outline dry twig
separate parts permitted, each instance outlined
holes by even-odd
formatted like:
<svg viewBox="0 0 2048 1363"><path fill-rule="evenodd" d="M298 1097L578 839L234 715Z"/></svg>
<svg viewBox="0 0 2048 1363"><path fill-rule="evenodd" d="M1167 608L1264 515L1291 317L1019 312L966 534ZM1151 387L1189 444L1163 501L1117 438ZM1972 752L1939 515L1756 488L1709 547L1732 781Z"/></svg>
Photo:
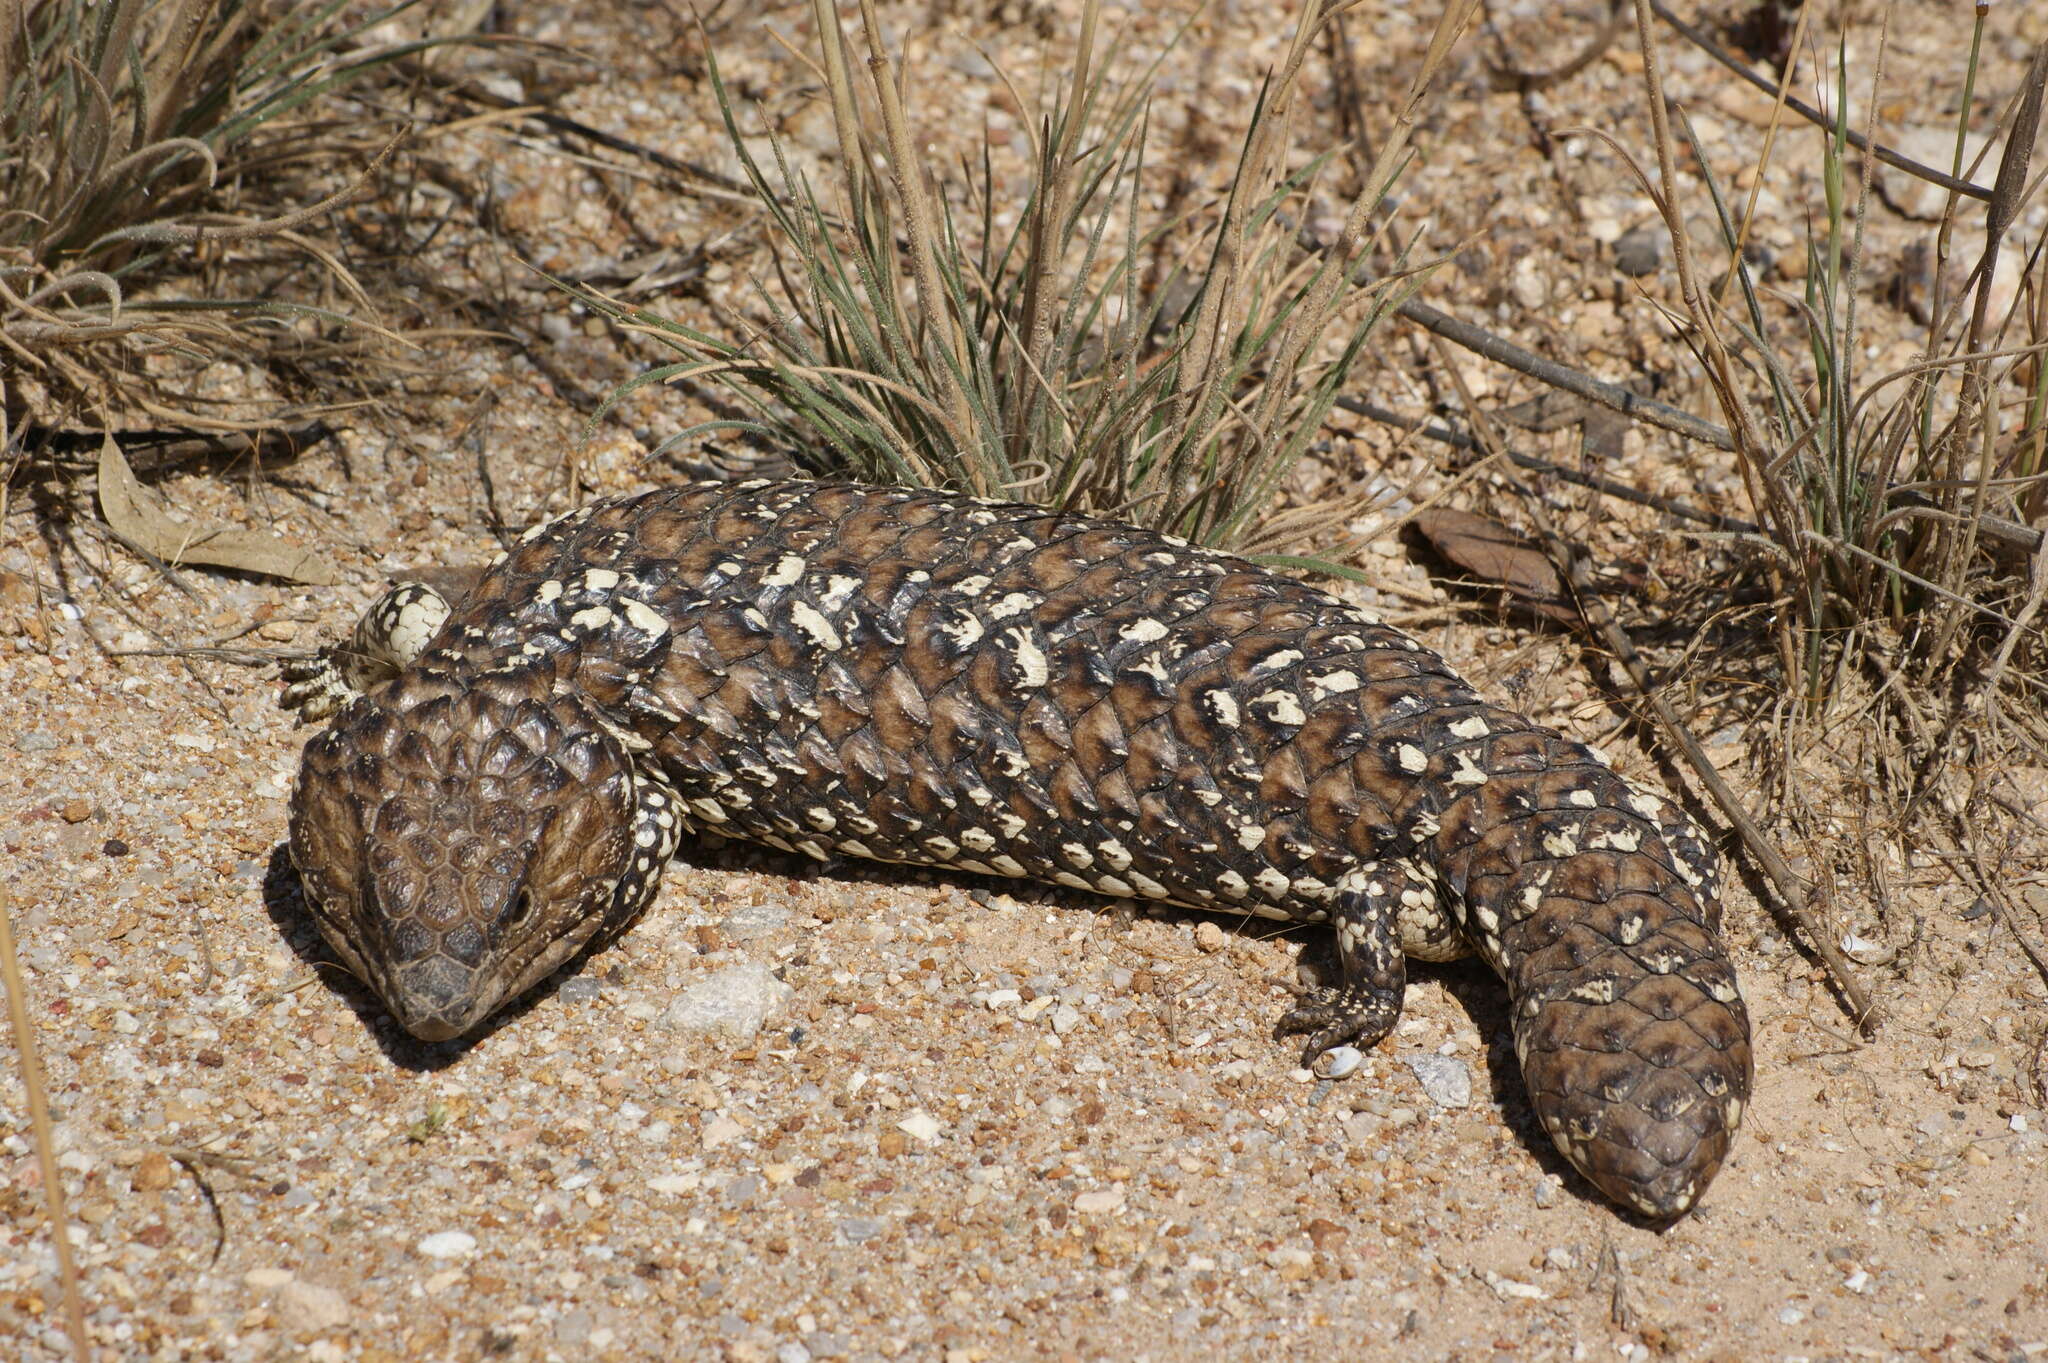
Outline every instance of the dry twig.
<svg viewBox="0 0 2048 1363"><path fill-rule="evenodd" d="M47 1207L52 1243L58 1265L69 1337L78 1363L86 1363L90 1356L80 1281L69 1238L69 1226L45 1084L29 1012L25 982L20 973L6 891L0 887L0 979L4 979L20 1074L26 1089L30 1120Z"/></svg>

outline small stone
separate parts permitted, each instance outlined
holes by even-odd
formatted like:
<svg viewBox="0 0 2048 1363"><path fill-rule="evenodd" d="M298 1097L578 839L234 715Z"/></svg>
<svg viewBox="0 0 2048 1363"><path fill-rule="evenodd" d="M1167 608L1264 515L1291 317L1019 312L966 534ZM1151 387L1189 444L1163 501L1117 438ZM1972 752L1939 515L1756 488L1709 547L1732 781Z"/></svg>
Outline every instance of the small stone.
<svg viewBox="0 0 2048 1363"><path fill-rule="evenodd" d="M1312 1252L1297 1246L1288 1245L1276 1247L1265 1255L1266 1262L1283 1281L1299 1281L1307 1277L1313 1268L1314 1256Z"/></svg>
<svg viewBox="0 0 2048 1363"><path fill-rule="evenodd" d="M460 1257L475 1250L478 1242L472 1234L458 1230L448 1230L431 1234L418 1241L416 1251L424 1257L439 1259Z"/></svg>
<svg viewBox="0 0 2048 1363"><path fill-rule="evenodd" d="M811 1363L813 1355L802 1342L791 1340L778 1346L775 1355L776 1363Z"/></svg>
<svg viewBox="0 0 2048 1363"><path fill-rule="evenodd" d="M744 1134L744 1130L738 1122L729 1117L719 1117L708 1123L703 1129L700 1139L702 1147L706 1150L714 1150L739 1138Z"/></svg>
<svg viewBox="0 0 2048 1363"><path fill-rule="evenodd" d="M746 942L782 929L789 923L793 915L791 910L779 903L764 902L737 907L717 924L718 931L731 942Z"/></svg>
<svg viewBox="0 0 2048 1363"><path fill-rule="evenodd" d="M1549 1294L1539 1286L1503 1276L1490 1270L1485 1270L1482 1278L1501 1300L1544 1300Z"/></svg>
<svg viewBox="0 0 2048 1363"><path fill-rule="evenodd" d="M1078 1195L1075 1200L1075 1211L1085 1215L1107 1214L1122 1209L1126 1198L1124 1187L1119 1184L1106 1189L1093 1190Z"/></svg>
<svg viewBox="0 0 2048 1363"><path fill-rule="evenodd" d="M291 1271L273 1267L251 1269L244 1273L243 1280L247 1286L260 1290L274 1290L292 1282L295 1276Z"/></svg>
<svg viewBox="0 0 2048 1363"><path fill-rule="evenodd" d="M18 751L25 753L37 753L54 751L60 746L57 740L49 735L41 733L26 733L17 738L14 745Z"/></svg>
<svg viewBox="0 0 2048 1363"><path fill-rule="evenodd" d="M131 1176L131 1186L138 1191L160 1191L169 1187L176 1180L172 1162L162 1151L150 1151L140 1160Z"/></svg>
<svg viewBox="0 0 2048 1363"><path fill-rule="evenodd" d="M1340 1245L1350 1234L1349 1228L1325 1218L1318 1218L1310 1222L1303 1228L1317 1251L1326 1252Z"/></svg>
<svg viewBox="0 0 2048 1363"><path fill-rule="evenodd" d="M1329 1049L1318 1056L1313 1068L1314 1077L1330 1080L1342 1079L1356 1071L1363 1063L1364 1055L1356 1046L1344 1045Z"/></svg>
<svg viewBox="0 0 2048 1363"><path fill-rule="evenodd" d="M1557 1204L1562 1190L1562 1179L1555 1175L1546 1175L1538 1183L1533 1196L1534 1205L1540 1209L1547 1209Z"/></svg>
<svg viewBox="0 0 2048 1363"><path fill-rule="evenodd" d="M74 797L64 802L59 811L60 815L67 823L78 824L91 817L92 807L91 802L79 797Z"/></svg>
<svg viewBox="0 0 2048 1363"><path fill-rule="evenodd" d="M1577 1261L1571 1251L1563 1247L1552 1247L1545 1251L1543 1259L1544 1267L1554 1271L1569 1272L1577 1268Z"/></svg>
<svg viewBox="0 0 2048 1363"><path fill-rule="evenodd" d="M1000 1008L1018 1004L1021 1000L1021 992L1015 989L998 989L987 992L983 999L984 1006L992 1011Z"/></svg>
<svg viewBox="0 0 2048 1363"><path fill-rule="evenodd" d="M1066 1003L1060 1003L1052 1012L1050 1019L1051 1030L1057 1035L1065 1036L1079 1026L1083 1020L1083 1014L1077 1009Z"/></svg>
<svg viewBox="0 0 2048 1363"><path fill-rule="evenodd" d="M937 1138L943 1129L941 1123L921 1109L914 1111L897 1124L900 1130L922 1143L929 1143Z"/></svg>
<svg viewBox="0 0 2048 1363"><path fill-rule="evenodd" d="M1621 273L1632 278L1648 275L1662 266L1665 250L1665 233L1662 221L1651 221L1626 232L1614 243L1615 268Z"/></svg>
<svg viewBox="0 0 2048 1363"><path fill-rule="evenodd" d="M794 990L761 964L749 962L726 967L680 991L660 1017L657 1024L670 1030L718 1036L737 1041L749 1040L794 996Z"/></svg>
<svg viewBox="0 0 2048 1363"><path fill-rule="evenodd" d="M593 1322L589 1312L580 1308L575 1308L564 1313L554 1324L552 1333L557 1343L572 1348L578 1348L588 1342L592 1334Z"/></svg>
<svg viewBox="0 0 2048 1363"><path fill-rule="evenodd" d="M598 980L589 976L580 975L563 982L558 992L558 996L564 1003L586 1003L596 1000L601 992L601 984Z"/></svg>
<svg viewBox="0 0 2048 1363"><path fill-rule="evenodd" d="M280 1320L287 1328L298 1332L315 1333L336 1328L347 1323L351 1316L349 1303L338 1290L320 1284L295 1280L285 1285L279 1293L276 1306Z"/></svg>
<svg viewBox="0 0 2048 1363"><path fill-rule="evenodd" d="M846 1217L838 1222L837 1229L842 1237L852 1243L861 1243L881 1235L887 1229L887 1222L881 1218L867 1217Z"/></svg>
<svg viewBox="0 0 2048 1363"><path fill-rule="evenodd" d="M1213 953L1223 950L1228 942L1228 936L1218 924L1205 920L1196 926L1194 937L1196 947L1203 952Z"/></svg>
<svg viewBox="0 0 2048 1363"><path fill-rule="evenodd" d="M891 1159L899 1157L907 1151L909 1143L908 1137L901 1131L892 1130L881 1132L877 1139L877 1153L880 1157Z"/></svg>
<svg viewBox="0 0 2048 1363"><path fill-rule="evenodd" d="M1461 1060L1433 1054L1422 1054L1403 1058L1430 1099L1440 1108L1455 1109L1467 1107L1471 1100L1471 1078L1469 1069Z"/></svg>

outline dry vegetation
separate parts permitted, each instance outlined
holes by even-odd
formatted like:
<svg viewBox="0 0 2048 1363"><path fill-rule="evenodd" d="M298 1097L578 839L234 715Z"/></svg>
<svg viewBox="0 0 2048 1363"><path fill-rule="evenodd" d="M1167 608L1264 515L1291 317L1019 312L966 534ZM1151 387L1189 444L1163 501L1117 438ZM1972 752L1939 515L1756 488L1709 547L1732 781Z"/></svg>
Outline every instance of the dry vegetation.
<svg viewBox="0 0 2048 1363"><path fill-rule="evenodd" d="M371 71L435 45L427 42L358 46L359 34L412 6L350 14L324 0L187 0L153 5L141 0L18 0L0 8L0 423L11 480L37 455L75 449L75 432L155 426L182 433L273 431L354 395L344 375L374 361L397 337L377 323L379 307L323 238L326 216L369 186L401 132L398 123L339 119L330 99ZM193 378L220 361L263 377L238 403L206 392ZM313 191L340 173L341 187Z"/></svg>
<svg viewBox="0 0 2048 1363"><path fill-rule="evenodd" d="M2048 56L1985 76L1986 5L1957 18L1952 152L1937 166L1885 149L1893 7L1758 6L1702 31L1644 0L1535 41L1505 18L1477 31L1468 0L1434 6L1408 89L1365 101L1342 3L1301 27L1261 90L1235 153L1191 119L1171 141L1155 127L1151 68L1125 69L1095 0L1053 20L1065 62L1047 73L1002 71L1025 138L953 165L919 147L904 19L809 5L817 49L788 55L829 109L829 134L793 151L774 98L719 63L738 6L681 24L738 157L731 177L497 90L496 48L437 69L412 62L434 39L334 5L0 2L0 511L25 487L50 526L72 534L91 518L69 451L98 451L103 430L282 430L400 384L409 396L461 380L405 353L434 323L497 330L598 422L632 424L664 383L685 392L701 418L649 442L654 477L724 431L812 468L1116 512L1200 540L1357 578L1359 548L1417 517L1436 551L1467 566L1475 610L1497 586L1586 637L1586 665L1718 809L1770 907L1834 978L1848 1031L1881 1023L1887 997L1936 985L1913 968L1922 928L1896 906L1884 854L1932 854L2041 968L2041 794L2015 789L2004 773L2048 767L2048 308L2038 143ZM1547 135L1592 145L1657 208L1669 272L1631 285L1659 317L1634 344L1685 379L1654 402L1489 335L1504 311L1450 320L1419 305L1438 267L1471 248L1427 226L1441 184L1414 181L1460 44L1483 51L1494 80L1534 103L1617 50L1640 81L1640 126L1592 133L1552 107ZM745 291L707 292L702 248L580 274L547 261L544 234L435 157L436 138L469 123L499 124L621 182L710 197L729 209L728 255L759 250ZM420 188L515 258L541 265L612 330L611 393L549 367L540 327L488 299L436 300L394 263ZM1745 503L1699 506L1625 467L1527 457L1444 337L1534 379L1648 421L1626 446L1676 467L1740 489ZM1673 54L1749 41L1748 69L1789 68L1746 169L1734 177L1662 86ZM1394 413L1368 399L1366 358L1394 332L1431 339L1439 411ZM1606 559L1581 531L1586 507L1682 525L1693 547L1649 567ZM1791 149L1819 150L1823 194L1770 225L1757 206ZM1803 263L1768 263L1755 244L1770 226L1795 236ZM1931 212L1901 216L1886 198L1902 181L1934 188ZM2048 1102L2041 1019L2027 1035L2034 1102ZM582 68L535 61L517 68L530 93ZM1181 161L1206 145L1227 175L1189 175ZM375 208L333 224L373 175ZM1843 23L1876 60L1844 64ZM1458 526L1426 515L1441 504L1487 517ZM1395 422L1362 435L1339 419L1363 412ZM1746 759L1732 791L1709 760ZM1505 554L1473 549L1506 522Z"/></svg>

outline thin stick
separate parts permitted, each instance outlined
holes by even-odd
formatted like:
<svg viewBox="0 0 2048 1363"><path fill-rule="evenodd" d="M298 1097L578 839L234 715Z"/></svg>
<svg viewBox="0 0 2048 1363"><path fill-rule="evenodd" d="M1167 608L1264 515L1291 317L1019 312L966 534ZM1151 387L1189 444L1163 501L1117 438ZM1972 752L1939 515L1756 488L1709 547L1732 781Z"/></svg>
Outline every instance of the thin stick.
<svg viewBox="0 0 2048 1363"><path fill-rule="evenodd" d="M80 1283L68 1235L69 1226L43 1076L30 1019L25 981L21 978L5 889L0 887L0 978L4 978L11 1023L17 1047L19 1068L25 1088L65 1304L68 1331L78 1363L89 1363L90 1355Z"/></svg>
<svg viewBox="0 0 2048 1363"><path fill-rule="evenodd" d="M1731 451L1738 448L1729 430L1677 409L1550 361L1473 325L1411 299L1396 308L1399 315L1450 341L1545 383L1679 435Z"/></svg>
<svg viewBox="0 0 2048 1363"><path fill-rule="evenodd" d="M1993 191L1913 160L1885 145L1875 144L1864 134L1848 129L1845 140L1852 146L1905 173L1961 195L1988 203L1993 199ZM1684 21L1658 0L1650 0L1648 8L1659 19L1719 63L1760 90L1775 97L1780 93L1777 83L1757 74L1710 40L1703 31ZM1787 94L1784 99L1785 106L1817 126L1831 129L1835 120L1829 115Z"/></svg>
<svg viewBox="0 0 2048 1363"><path fill-rule="evenodd" d="M1504 451L1504 457L1517 466L1620 499L1625 500L1724 531L1742 534L1760 534L1759 527L1742 519L1708 511L1672 499L1641 491L1628 484L1595 474L1590 474L1511 449ZM1457 432L1408 417L1360 398L1340 396L1333 405L1378 422L1458 449L1484 451L1481 442Z"/></svg>

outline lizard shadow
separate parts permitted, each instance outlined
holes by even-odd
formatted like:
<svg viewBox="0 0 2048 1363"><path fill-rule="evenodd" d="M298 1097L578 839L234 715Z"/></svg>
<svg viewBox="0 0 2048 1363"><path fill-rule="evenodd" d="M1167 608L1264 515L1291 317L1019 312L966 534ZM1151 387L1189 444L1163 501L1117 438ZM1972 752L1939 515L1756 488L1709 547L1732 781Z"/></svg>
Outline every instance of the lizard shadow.
<svg viewBox="0 0 2048 1363"><path fill-rule="evenodd" d="M373 991L334 959L305 903L303 889L284 842L273 847L262 888L263 904L284 940L326 987L360 1019L364 1030L394 1067L414 1073L435 1073L455 1066L480 1042L523 1019L578 978L622 984L621 966L596 972L590 962L636 926L591 942L547 978L500 1008L484 1025L462 1037L442 1042L420 1042L397 1025ZM1651 1230L1664 1224L1611 1203L1565 1160L1534 1115L1513 1047L1509 1004L1500 980L1474 958L1444 963L1408 961L1410 984L1435 980L1454 998L1487 1044L1482 1076L1476 1076L1515 1139L1545 1174L1557 1176L1566 1195ZM825 864L740 843L703 847L685 843L675 860L686 865L725 870L769 870L801 879L820 875L851 883L917 884L952 883L979 894L984 888L1027 901L1082 912L1105 912L1101 898L1032 882L1002 880L917 867L846 861ZM1327 928L1291 924L1278 934L1304 942L1304 959L1327 974L1334 967L1335 949ZM1215 921L1215 916L1162 905L1151 912L1191 921ZM1292 1048L1299 1038L1279 1037L1280 1044Z"/></svg>
<svg viewBox="0 0 2048 1363"><path fill-rule="evenodd" d="M1504 985L1488 968L1475 959L1423 967L1461 1006L1486 1044L1482 1075L1474 1075L1474 1107L1489 1098L1507 1128L1544 1174L1562 1180L1561 1192L1591 1207L1608 1210L1639 1226L1653 1227L1660 1223L1614 1204L1568 1162L1534 1113L1514 1047L1511 1008ZM1482 1078L1487 1088L1483 1100L1477 1088Z"/></svg>
<svg viewBox="0 0 2048 1363"><path fill-rule="evenodd" d="M1483 1060L1465 1062L1472 1079L1472 1098L1462 1112L1482 1117L1488 1099L1515 1140L1543 1173L1559 1180L1562 1194L1642 1229L1659 1230L1671 1223L1643 1215L1610 1200L1568 1162L1534 1113L1513 1043L1512 1010L1504 985L1478 958L1470 956L1447 962L1407 961L1409 988L1425 982L1436 982L1462 1009L1486 1047ZM1291 927L1283 933L1305 941L1304 958L1328 977L1335 971L1335 943L1319 940L1314 927ZM1456 1114L1422 1093L1417 1107L1430 1115L1425 1124L1443 1126Z"/></svg>

